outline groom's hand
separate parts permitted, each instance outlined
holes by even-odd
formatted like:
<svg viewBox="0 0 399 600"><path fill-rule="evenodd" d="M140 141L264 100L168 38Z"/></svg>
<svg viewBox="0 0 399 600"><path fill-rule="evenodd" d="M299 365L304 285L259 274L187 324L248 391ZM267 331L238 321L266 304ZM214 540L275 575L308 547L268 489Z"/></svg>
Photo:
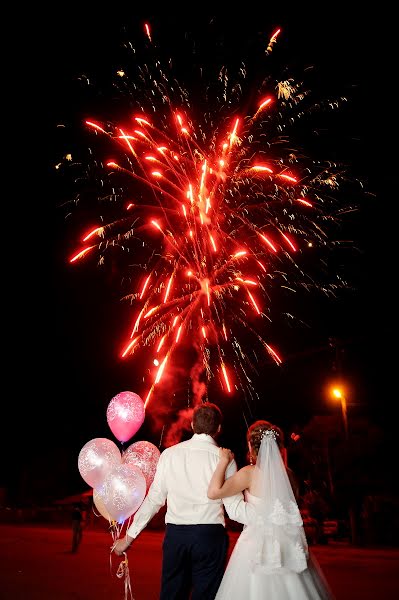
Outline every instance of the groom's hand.
<svg viewBox="0 0 399 600"><path fill-rule="evenodd" d="M115 543L112 548L112 551L119 556L121 556L128 549L131 544L133 540L133 538L128 537L130 536L125 536L125 537L118 539Z"/></svg>

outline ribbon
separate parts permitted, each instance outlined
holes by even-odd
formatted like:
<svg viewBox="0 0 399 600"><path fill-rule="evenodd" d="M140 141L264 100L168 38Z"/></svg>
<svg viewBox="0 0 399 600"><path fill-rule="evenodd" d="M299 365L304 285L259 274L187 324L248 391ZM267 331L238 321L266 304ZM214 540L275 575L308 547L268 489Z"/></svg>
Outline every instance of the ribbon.
<svg viewBox="0 0 399 600"><path fill-rule="evenodd" d="M120 536L120 535L123 525L118 525L118 524L115 520L111 520L110 523L109 530L111 534L114 544Z"/></svg>
<svg viewBox="0 0 399 600"><path fill-rule="evenodd" d="M128 560L126 552L124 552L124 560L121 561L117 570L116 575L120 579L124 577L124 592L125 590L124 600L134 600L132 593L130 578L128 563Z"/></svg>

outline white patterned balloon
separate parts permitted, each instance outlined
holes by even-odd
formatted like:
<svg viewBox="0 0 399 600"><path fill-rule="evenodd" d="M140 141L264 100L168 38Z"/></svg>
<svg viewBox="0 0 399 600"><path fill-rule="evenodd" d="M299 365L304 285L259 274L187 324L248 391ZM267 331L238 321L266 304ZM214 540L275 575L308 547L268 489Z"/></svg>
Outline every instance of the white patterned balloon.
<svg viewBox="0 0 399 600"><path fill-rule="evenodd" d="M98 511L106 520L110 522L112 520L110 515L109 514L99 493L96 489L93 489L93 502Z"/></svg>
<svg viewBox="0 0 399 600"><path fill-rule="evenodd" d="M96 490L111 518L117 522L122 523L137 511L145 496L146 490L146 480L139 468L129 464L123 464L114 467L105 479L103 485Z"/></svg>
<svg viewBox="0 0 399 600"><path fill-rule="evenodd" d="M147 491L154 478L158 461L161 453L155 445L147 441L137 441L129 446L123 454L122 459L122 464L131 464L139 468L142 472L146 480Z"/></svg>
<svg viewBox="0 0 399 600"><path fill-rule="evenodd" d="M99 487L103 482L110 471L116 466L121 465L121 454L118 448L114 442L105 438L95 438L86 443L80 451L78 459L78 468L82 477L87 484L92 487Z"/></svg>

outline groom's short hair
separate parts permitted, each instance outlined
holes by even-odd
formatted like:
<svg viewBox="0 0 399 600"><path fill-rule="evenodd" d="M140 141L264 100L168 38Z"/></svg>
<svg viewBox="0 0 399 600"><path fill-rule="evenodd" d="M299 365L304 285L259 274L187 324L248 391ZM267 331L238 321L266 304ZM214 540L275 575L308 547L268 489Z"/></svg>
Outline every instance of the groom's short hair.
<svg viewBox="0 0 399 600"><path fill-rule="evenodd" d="M199 434L204 433L212 436L216 434L219 427L222 421L222 413L218 406L212 403L204 403L194 407L192 420L193 426L193 432Z"/></svg>

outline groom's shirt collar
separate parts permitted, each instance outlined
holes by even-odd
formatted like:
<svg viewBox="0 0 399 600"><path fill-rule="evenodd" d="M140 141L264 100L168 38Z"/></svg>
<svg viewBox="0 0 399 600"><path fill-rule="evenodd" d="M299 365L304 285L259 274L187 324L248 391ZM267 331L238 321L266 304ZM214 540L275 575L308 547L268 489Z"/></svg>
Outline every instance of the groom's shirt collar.
<svg viewBox="0 0 399 600"><path fill-rule="evenodd" d="M202 441L210 443L213 445L217 446L218 445L213 437L207 434L203 433L200 434L194 433L191 439L194 441Z"/></svg>

